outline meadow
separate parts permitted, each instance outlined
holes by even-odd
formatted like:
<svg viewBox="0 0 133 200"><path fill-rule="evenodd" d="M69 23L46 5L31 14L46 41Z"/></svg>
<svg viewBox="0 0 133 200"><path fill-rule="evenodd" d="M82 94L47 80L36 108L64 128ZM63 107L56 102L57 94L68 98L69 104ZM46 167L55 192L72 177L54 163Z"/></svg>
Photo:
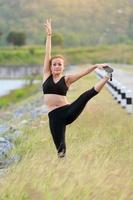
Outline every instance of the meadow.
<svg viewBox="0 0 133 200"><path fill-rule="evenodd" d="M98 95L88 102L84 111L75 122L67 127L66 139L67 145L67 154L65 158L61 159L57 158L56 152L50 133L48 126L48 119L46 114L36 119L32 122L32 126L23 126L23 134L15 141L15 148L11 153L15 153L21 155L21 160L17 163L11 166L5 175L0 178L0 199L3 200L93 200L133 200L133 194L132 190L133 186L133 155L133 136L132 132L133 128L133 116L126 113L116 102L105 87ZM73 86L68 94L68 98L70 102L77 98L81 93L92 86L97 80L93 73L81 79L76 83Z"/></svg>
<svg viewBox="0 0 133 200"><path fill-rule="evenodd" d="M133 50L133 46L132 43L128 43L130 44L124 44L106 45L102 45L85 47L65 48L61 47L55 48L53 47L52 53L53 55L57 54L61 54L65 56L66 58L67 64L76 64L83 63L81 64L90 63L96 63L103 62L116 63L133 64L133 58L132 54ZM28 46L18 47L11 47L13 46L7 47L1 47L0 50L0 65L10 66L9 63L12 65L19 65L17 66L24 64L37 65L43 65L44 54L45 52L45 48L44 46L34 45L29 46L27 45Z"/></svg>

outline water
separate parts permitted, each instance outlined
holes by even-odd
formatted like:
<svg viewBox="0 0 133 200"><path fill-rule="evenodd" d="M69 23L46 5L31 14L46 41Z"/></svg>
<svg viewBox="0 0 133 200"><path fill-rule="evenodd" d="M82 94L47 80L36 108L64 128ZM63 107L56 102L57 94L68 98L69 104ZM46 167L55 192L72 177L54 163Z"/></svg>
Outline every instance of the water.
<svg viewBox="0 0 133 200"><path fill-rule="evenodd" d="M3 79L5 80L0 80L0 96L2 96L10 93L10 91L16 89L21 88L26 84L29 82L26 80L18 80L20 79L15 80Z"/></svg>

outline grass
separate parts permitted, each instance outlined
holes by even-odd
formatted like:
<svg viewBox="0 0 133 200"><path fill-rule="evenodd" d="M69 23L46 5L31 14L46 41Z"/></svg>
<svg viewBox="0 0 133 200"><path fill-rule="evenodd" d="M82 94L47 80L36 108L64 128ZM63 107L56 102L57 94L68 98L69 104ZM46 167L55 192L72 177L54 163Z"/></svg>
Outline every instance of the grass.
<svg viewBox="0 0 133 200"><path fill-rule="evenodd" d="M106 45L93 46L87 47L67 48L53 48L52 54L54 55L56 54L60 54L64 55L67 59L69 63L75 64L84 63L82 64L89 63L109 62L118 63L122 63L133 64L133 58L132 53L133 49L133 45L129 43L130 44L126 44ZM43 64L44 54L45 48L46 47L37 45L35 46L14 47L10 47L0 48L0 65L9 65L9 63L13 65L32 64L30 65Z"/></svg>
<svg viewBox="0 0 133 200"><path fill-rule="evenodd" d="M38 91L39 91L40 84L30 84L26 85L22 88L17 89L13 90L8 94L0 97L0 109L2 109L6 108L11 105L15 103L19 102L33 94L37 92Z"/></svg>
<svg viewBox="0 0 133 200"><path fill-rule="evenodd" d="M7 173L0 181L0 186L1 200L82 200L133 200L133 194L132 190L133 186L133 159L132 155L133 151L133 136L132 132L133 128L133 117L120 108L113 99L107 90L104 88L100 94L99 94L88 103L84 111L74 123L67 127L66 139L67 145L67 155L65 159L58 159L48 127L48 120L47 116L42 116L34 121L30 127L27 126L23 127L24 134L16 140L15 148L12 153L18 153L22 157L21 161L10 168ZM69 93L68 98L70 102L77 98L80 94L95 83L97 79L90 75L90 76L83 78L73 85Z"/></svg>

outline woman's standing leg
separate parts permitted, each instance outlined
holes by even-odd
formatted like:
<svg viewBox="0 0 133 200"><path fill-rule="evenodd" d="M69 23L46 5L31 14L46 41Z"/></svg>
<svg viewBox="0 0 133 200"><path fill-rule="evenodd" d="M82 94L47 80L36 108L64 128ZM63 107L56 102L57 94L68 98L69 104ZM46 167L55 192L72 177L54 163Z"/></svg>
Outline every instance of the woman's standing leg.
<svg viewBox="0 0 133 200"><path fill-rule="evenodd" d="M54 143L56 147L58 154L59 157L64 157L66 152L65 136L66 126L63 122L64 121L52 119L50 117L49 122L50 129L53 139Z"/></svg>

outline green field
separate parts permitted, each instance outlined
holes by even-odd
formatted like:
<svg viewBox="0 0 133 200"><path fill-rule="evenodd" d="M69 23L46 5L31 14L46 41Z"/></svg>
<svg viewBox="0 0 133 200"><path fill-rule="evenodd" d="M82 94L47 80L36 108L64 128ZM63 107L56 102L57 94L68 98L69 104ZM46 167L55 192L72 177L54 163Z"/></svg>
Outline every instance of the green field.
<svg viewBox="0 0 133 200"><path fill-rule="evenodd" d="M99 94L88 103L84 111L74 123L67 127L66 139L67 145L67 157L63 159L57 159L55 148L52 141L48 126L47 116L42 116L34 121L31 127L25 126L23 129L24 134L15 143L16 146L12 153L20 154L22 158L19 163L14 165L8 170L7 174L0 179L0 188L1 200L93 200L133 200L133 167L132 169L133 163L133 116L129 115L115 102L105 87ZM68 95L69 102L71 102L79 96L81 92L92 86L97 81L92 74L83 78L74 84ZM44 125L43 122L47 122Z"/></svg>
<svg viewBox="0 0 133 200"><path fill-rule="evenodd" d="M62 48L53 48L52 54L54 55L57 54L61 54L65 56L68 64L76 64L83 63L81 64L90 63L108 62L115 63L120 63L133 64L133 58L132 54L133 50L133 46L131 42L130 44L125 44L109 45L93 46L87 47L67 48L66 49ZM0 48L0 65L11 65L17 65L28 64L35 65L37 64L42 65L43 63L45 48L44 46L25 46L23 47L10 47Z"/></svg>
<svg viewBox="0 0 133 200"><path fill-rule="evenodd" d="M19 102L25 99L39 91L40 87L40 84L29 84L27 85L26 85L22 88L17 89L10 91L10 93L1 97L0 98L0 109L4 109L12 105L17 102Z"/></svg>

